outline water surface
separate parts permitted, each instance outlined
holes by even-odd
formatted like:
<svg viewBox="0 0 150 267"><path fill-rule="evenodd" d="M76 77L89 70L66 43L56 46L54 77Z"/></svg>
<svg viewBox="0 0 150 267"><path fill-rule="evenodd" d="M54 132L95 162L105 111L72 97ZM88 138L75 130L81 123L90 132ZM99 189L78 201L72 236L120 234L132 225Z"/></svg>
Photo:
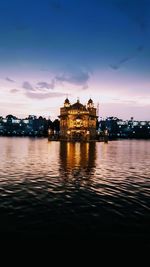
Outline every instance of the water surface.
<svg viewBox="0 0 150 267"><path fill-rule="evenodd" d="M0 137L0 233L4 236L46 237L63 238L70 237L85 238L124 238L149 240L150 234L149 226L150 221L150 141L140 140L130 140L112 141L107 144L99 142L95 143L72 143L48 142L47 139L17 138Z"/></svg>

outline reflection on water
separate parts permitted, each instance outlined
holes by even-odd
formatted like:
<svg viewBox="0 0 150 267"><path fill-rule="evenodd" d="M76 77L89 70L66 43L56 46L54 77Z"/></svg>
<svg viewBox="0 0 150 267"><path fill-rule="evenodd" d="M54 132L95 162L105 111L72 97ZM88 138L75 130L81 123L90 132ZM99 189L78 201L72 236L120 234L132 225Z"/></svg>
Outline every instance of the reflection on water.
<svg viewBox="0 0 150 267"><path fill-rule="evenodd" d="M75 172L81 175L83 175L84 172L90 176L95 166L96 154L96 144L94 143L79 143L63 142L61 143L60 144L60 161L61 167L66 173L66 175L72 174Z"/></svg>
<svg viewBox="0 0 150 267"><path fill-rule="evenodd" d="M53 237L60 236L69 236L111 237L109 236L138 237L149 238L150 208L149 196L150 186L150 141L134 141L136 140L113 141L108 144L100 143L78 143L56 142L49 142L45 139L15 138L7 138L1 137L0 142L0 213L1 217L0 226L0 232L4 235L9 234L44 236L49 236Z"/></svg>
<svg viewBox="0 0 150 267"><path fill-rule="evenodd" d="M86 190L87 186L89 186L92 182L92 178L95 170L96 152L96 145L93 141L93 143L79 143L64 142L60 143L60 177L62 177L62 182L64 183L65 181L65 188L68 189L69 187L69 194L74 192L78 194L82 191L80 190L82 189ZM74 190L70 190L71 187Z"/></svg>

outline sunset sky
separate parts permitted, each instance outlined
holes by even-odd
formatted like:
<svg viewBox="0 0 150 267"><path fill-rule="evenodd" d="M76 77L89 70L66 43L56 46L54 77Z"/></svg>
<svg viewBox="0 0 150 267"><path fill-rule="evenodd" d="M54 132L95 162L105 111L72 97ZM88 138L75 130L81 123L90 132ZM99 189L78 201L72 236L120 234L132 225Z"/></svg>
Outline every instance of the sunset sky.
<svg viewBox="0 0 150 267"><path fill-rule="evenodd" d="M144 120L150 120L150 0L0 0L0 115L5 117L8 113L20 117L24 117L30 114L40 115L54 119L59 115L59 107L63 105L64 100L67 96L73 104L79 96L81 102L86 103L90 97L94 100L96 107L99 102L100 110L100 117L112 116L116 116L123 119L129 119L132 115L135 119Z"/></svg>

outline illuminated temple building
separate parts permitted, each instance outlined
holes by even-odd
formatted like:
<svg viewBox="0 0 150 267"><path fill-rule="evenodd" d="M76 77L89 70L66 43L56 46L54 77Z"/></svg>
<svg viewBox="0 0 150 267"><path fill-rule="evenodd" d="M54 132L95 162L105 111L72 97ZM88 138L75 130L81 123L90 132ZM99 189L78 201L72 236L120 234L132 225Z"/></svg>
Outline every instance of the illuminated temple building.
<svg viewBox="0 0 150 267"><path fill-rule="evenodd" d="M59 115L60 121L60 138L65 140L86 141L91 140L95 140L96 136L96 124L97 118L96 113L96 109L92 100L91 98L86 105L81 104L79 100L75 103L71 105L69 100L67 97L64 103L64 107L60 108L60 117Z"/></svg>

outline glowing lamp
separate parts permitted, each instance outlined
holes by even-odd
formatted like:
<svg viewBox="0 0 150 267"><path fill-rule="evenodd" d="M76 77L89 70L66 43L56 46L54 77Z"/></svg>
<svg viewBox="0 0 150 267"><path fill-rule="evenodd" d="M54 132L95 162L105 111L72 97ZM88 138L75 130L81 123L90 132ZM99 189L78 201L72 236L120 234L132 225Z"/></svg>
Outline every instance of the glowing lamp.
<svg viewBox="0 0 150 267"><path fill-rule="evenodd" d="M105 133L105 135L108 135L108 130L106 128Z"/></svg>

